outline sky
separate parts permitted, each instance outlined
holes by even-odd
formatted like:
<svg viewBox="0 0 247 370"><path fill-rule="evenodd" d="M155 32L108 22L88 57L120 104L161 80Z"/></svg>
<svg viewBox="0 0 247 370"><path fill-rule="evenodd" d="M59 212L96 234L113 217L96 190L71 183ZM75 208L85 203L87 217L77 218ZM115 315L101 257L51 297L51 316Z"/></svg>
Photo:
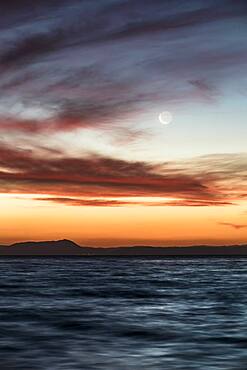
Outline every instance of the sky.
<svg viewBox="0 0 247 370"><path fill-rule="evenodd" d="M247 127L246 120L247 74L247 2L243 0L56 0L0 0L0 244L29 240L71 239L83 245L98 246L150 245L237 244L247 242L247 153L246 149ZM164 126L159 120L159 113L169 111L173 120Z"/></svg>

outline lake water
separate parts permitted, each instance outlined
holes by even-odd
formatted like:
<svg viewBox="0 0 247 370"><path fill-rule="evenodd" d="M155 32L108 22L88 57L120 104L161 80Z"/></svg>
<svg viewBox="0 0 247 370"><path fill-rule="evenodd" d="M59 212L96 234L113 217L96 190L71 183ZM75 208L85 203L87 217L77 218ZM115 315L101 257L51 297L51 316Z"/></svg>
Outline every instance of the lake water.
<svg viewBox="0 0 247 370"><path fill-rule="evenodd" d="M0 309L0 370L72 370L76 369L91 370L103 369L108 370L158 370L189 369L212 370L247 370L247 259L242 258L85 258L1 258Z"/></svg>

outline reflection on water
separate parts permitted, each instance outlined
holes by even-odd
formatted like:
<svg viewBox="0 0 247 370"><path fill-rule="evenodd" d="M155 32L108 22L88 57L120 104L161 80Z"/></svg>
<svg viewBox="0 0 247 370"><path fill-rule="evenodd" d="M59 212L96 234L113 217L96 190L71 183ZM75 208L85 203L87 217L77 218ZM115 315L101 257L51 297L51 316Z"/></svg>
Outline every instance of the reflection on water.
<svg viewBox="0 0 247 370"><path fill-rule="evenodd" d="M247 259L241 258L114 258L63 258L0 258L1 278L0 287L0 352L1 370L59 370L72 370L76 369L91 370L103 369L108 370L146 369L163 370L183 369L218 370L247 370Z"/></svg>

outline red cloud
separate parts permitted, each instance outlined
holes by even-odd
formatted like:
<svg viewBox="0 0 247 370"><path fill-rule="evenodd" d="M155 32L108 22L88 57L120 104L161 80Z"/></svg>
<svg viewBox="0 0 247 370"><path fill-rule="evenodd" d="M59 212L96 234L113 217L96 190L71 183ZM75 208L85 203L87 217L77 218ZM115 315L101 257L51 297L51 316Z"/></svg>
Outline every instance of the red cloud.
<svg viewBox="0 0 247 370"><path fill-rule="evenodd" d="M91 206L102 207L131 206L135 205L142 206L153 206L157 207L172 206L177 206L184 207L182 206L197 207L220 206L225 206L231 204L230 202L218 201L188 200L184 199L173 201L164 201L162 202L158 201L154 202L146 201L133 201L129 200L129 201L109 199L105 198L100 199L90 198L82 198L60 197L45 197L47 198L41 197L43 198L32 198L35 200L41 201L58 203L70 206Z"/></svg>
<svg viewBox="0 0 247 370"><path fill-rule="evenodd" d="M238 175L239 184L235 185L237 177L236 170L241 159L243 164L243 157L229 163L224 157L225 169L213 158L212 163L201 158L190 162L158 164L143 162L134 162L95 155L86 155L79 157L70 157L56 151L49 151L50 158L47 157L47 148L36 148L36 150L19 150L3 145L0 148L0 192L45 194L51 196L53 201L77 205L89 203L97 205L124 205L132 202L119 201L105 198L124 197L165 197L178 199L168 203L172 206L211 206L231 204L238 199L238 193L242 194L244 185L242 173ZM168 205L167 202L150 202L145 205ZM230 182L234 175L235 186L227 187L226 182ZM223 176L225 181L223 187Z"/></svg>

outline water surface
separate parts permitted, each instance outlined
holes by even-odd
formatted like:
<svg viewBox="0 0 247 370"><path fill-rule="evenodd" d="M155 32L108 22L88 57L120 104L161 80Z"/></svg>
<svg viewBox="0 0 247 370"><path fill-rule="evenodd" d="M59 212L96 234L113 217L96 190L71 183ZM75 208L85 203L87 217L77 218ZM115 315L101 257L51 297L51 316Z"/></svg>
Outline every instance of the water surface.
<svg viewBox="0 0 247 370"><path fill-rule="evenodd" d="M179 369L184 370L196 369L205 370L247 370L247 259L243 258L110 258L90 258L51 257L47 258L0 258L1 273L0 294L0 348L1 370L78 370L128 370L167 370Z"/></svg>

